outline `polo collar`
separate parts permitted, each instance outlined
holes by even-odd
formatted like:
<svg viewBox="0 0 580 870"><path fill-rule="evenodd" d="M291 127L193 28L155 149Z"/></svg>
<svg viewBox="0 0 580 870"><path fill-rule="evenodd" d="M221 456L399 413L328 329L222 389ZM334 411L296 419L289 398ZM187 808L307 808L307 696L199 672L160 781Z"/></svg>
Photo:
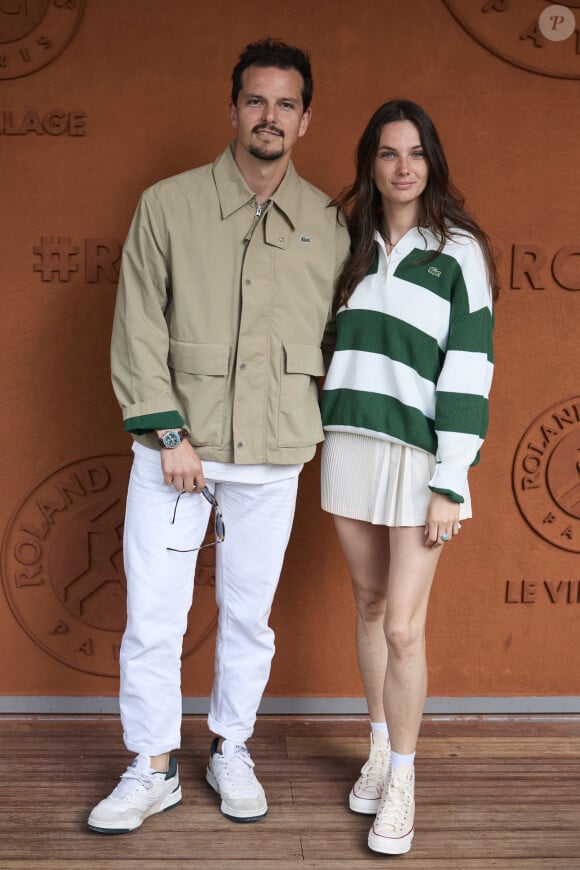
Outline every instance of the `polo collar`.
<svg viewBox="0 0 580 870"><path fill-rule="evenodd" d="M394 249L406 254L414 249L425 250L430 250L435 244L435 249L439 246L436 238L430 229L423 227L414 227L409 230L399 241ZM374 234L375 244L375 248L374 255L366 275L370 275L377 274L379 269L379 259L381 251L384 259L387 259L386 249L383 237L376 229Z"/></svg>
<svg viewBox="0 0 580 870"><path fill-rule="evenodd" d="M434 244L438 247L438 242L432 231L426 227L413 227L403 236L399 240L394 248L406 248L408 253L411 249L430 250ZM378 230L375 230L374 237L378 247L381 248L386 257L386 250L384 241Z"/></svg>

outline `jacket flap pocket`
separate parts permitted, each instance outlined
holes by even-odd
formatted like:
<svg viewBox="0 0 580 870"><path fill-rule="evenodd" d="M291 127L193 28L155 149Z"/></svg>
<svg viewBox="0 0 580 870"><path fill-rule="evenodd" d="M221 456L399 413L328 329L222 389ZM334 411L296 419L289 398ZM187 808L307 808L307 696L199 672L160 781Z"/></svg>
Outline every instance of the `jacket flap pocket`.
<svg viewBox="0 0 580 870"><path fill-rule="evenodd" d="M227 375L229 371L230 345L206 344L199 344L170 339L169 358L169 365L176 370L193 374L221 376Z"/></svg>
<svg viewBox="0 0 580 870"><path fill-rule="evenodd" d="M295 344L284 345L286 360L286 373L292 373L307 374L313 376L323 376L325 371L322 352L320 347L311 345Z"/></svg>

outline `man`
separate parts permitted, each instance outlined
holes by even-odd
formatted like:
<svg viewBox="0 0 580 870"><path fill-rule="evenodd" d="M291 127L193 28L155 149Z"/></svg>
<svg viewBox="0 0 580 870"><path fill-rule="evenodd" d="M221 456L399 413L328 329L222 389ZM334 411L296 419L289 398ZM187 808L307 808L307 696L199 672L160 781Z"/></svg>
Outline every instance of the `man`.
<svg viewBox="0 0 580 870"><path fill-rule="evenodd" d="M112 340L112 373L126 428L134 437L134 460L128 492L124 540L128 620L122 643L120 705L126 747L137 755L110 796L93 808L88 827L102 833L123 833L139 827L147 816L173 807L182 800L177 765L170 753L181 745L180 657L192 597L196 555L205 533L212 502L216 505L216 597L219 609L214 679L208 724L214 735L205 779L221 798L221 812L233 821L252 822L266 815L267 801L245 744L253 732L257 710L270 673L275 641L268 620L292 526L299 472L322 438L316 380L323 372L321 341L331 305L334 280L348 249L347 235L327 197L297 176L290 159L295 142L307 132L311 114L312 78L308 57L300 50L270 39L247 46L233 72L230 116L237 138L214 163L160 182L143 193L125 245Z"/></svg>

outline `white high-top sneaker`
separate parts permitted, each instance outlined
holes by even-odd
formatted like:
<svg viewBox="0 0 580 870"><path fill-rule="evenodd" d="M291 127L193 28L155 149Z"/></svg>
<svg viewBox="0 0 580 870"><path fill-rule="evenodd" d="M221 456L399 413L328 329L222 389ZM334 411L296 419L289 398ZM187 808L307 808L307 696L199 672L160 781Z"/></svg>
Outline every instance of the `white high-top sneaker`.
<svg viewBox="0 0 580 870"><path fill-rule="evenodd" d="M414 832L414 766L401 766L392 771L389 784L385 791L379 807L375 821L369 833L368 845L371 850L385 854L403 854L410 850Z"/></svg>
<svg viewBox="0 0 580 870"><path fill-rule="evenodd" d="M349 806L352 811L364 814L376 814L378 809L383 792L390 775L391 750L388 738L379 731L371 732L371 742L369 758L361 769L361 773L351 790L349 796Z"/></svg>

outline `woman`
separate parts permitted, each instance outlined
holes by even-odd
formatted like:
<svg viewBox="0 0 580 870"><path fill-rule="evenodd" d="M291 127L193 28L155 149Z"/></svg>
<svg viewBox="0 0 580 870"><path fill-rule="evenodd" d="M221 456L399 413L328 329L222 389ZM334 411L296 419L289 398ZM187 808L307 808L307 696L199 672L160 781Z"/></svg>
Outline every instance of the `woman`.
<svg viewBox="0 0 580 870"><path fill-rule="evenodd" d="M352 811L377 815L369 834L369 848L380 853L399 854L411 849L414 819L414 757L426 694L425 626L430 589L443 544L458 536L462 520L472 516L466 472L476 461L487 427L487 403L492 374L492 301L499 285L487 237L463 208L463 198L449 181L448 167L436 129L425 111L408 100L387 101L373 114L358 144L356 180L336 201L347 213L353 253L340 278L335 300L337 339L321 402L326 433L322 464L322 506L332 514L352 577L357 613L356 650L371 721L370 756L348 798Z"/></svg>

